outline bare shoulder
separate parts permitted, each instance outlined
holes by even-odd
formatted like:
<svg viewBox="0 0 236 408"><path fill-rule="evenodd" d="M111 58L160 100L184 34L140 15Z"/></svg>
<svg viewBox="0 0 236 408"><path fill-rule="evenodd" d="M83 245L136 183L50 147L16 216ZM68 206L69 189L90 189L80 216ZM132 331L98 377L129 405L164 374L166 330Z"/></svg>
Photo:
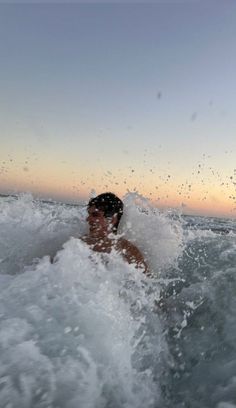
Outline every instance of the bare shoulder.
<svg viewBox="0 0 236 408"><path fill-rule="evenodd" d="M118 241L118 245L119 249L124 250L131 251L137 254L138 255L142 256L142 255L139 249L132 243L126 239L124 238L120 238Z"/></svg>
<svg viewBox="0 0 236 408"><path fill-rule="evenodd" d="M144 269L144 272L147 273L147 265L140 250L138 249L136 245L135 245L129 241L123 238L120 238L117 243L117 249L121 252L124 259L128 261L128 263L135 264L136 264L136 266L141 268Z"/></svg>

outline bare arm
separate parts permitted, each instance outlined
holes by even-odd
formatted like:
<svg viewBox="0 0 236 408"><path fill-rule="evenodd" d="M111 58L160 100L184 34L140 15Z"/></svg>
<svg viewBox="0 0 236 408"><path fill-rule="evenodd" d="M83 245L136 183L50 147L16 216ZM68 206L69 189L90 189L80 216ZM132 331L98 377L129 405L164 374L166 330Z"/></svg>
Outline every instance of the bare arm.
<svg viewBox="0 0 236 408"><path fill-rule="evenodd" d="M144 270L144 273L148 275L148 267L144 259L142 254L138 248L133 244L125 239L121 239L119 242L119 249L122 254L123 258L130 264L135 264L135 267L140 268Z"/></svg>

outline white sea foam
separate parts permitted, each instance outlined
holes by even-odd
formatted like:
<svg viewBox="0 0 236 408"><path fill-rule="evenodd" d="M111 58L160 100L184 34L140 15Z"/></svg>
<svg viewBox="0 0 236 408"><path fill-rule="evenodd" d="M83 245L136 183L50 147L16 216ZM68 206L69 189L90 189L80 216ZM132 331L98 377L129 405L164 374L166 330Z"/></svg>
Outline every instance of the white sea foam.
<svg viewBox="0 0 236 408"><path fill-rule="evenodd" d="M167 349L161 331L161 327L157 314L153 322L153 329L156 333L155 341L146 333L145 322L152 310L147 311L147 296L145 296L145 281L142 274L126 264L116 254L106 255L106 266L99 254L92 253L90 249L78 239L73 238L65 244L63 249L58 253L55 264L51 264L48 257L44 257L33 270L29 270L9 281L9 285L1 292L0 305L3 319L1 324L0 343L2 360L1 369L0 406L27 407L45 407L51 404L60 407L100 407L112 405L118 407L152 407L160 398L159 382L153 367L159 366L159 376L165 365L160 353ZM156 365L150 366L150 358L155 355Z"/></svg>
<svg viewBox="0 0 236 408"><path fill-rule="evenodd" d="M0 377L0 406L25 407L123 407L153 407L161 403L161 387L164 383L170 362L167 344L164 338L158 314L153 312L155 299L159 296L158 287L151 291L150 280L132 266L126 264L117 253L102 255L93 252L78 238L68 238L72 235L77 236L86 230L85 221L86 213L84 209L53 205L33 201L31 196L24 195L16 199L6 199L2 205L1 225L4 232L1 236L1 283L0 308L1 312L0 341L1 360ZM168 220L163 216L150 213L153 225L151 248L147 255L153 254L153 264L161 259L160 253L154 254L154 248L157 242L162 242L162 251L166 245L165 259L158 267L159 271L179 254L173 239L174 229L168 228ZM143 251L146 247L144 235L149 227L148 217L140 211L140 204L132 210L133 196L129 205L129 197L126 202L129 211L125 215L124 235L128 232L127 223L136 221L132 236ZM55 263L51 265L49 256L57 251ZM159 238L160 225L168 231ZM62 248L62 240L66 241ZM157 220L154 226L155 216Z"/></svg>
<svg viewBox="0 0 236 408"><path fill-rule="evenodd" d="M183 230L182 225L179 221L171 219L168 213L162 213L152 206L148 200L136 193L128 193L124 199L125 209L123 218L121 224L121 230L127 238L136 243L145 256L152 272L157 276L161 276L166 268L174 264L183 251Z"/></svg>
<svg viewBox="0 0 236 408"><path fill-rule="evenodd" d="M33 199L31 195L22 195L15 198L8 197L0 199L0 408L63 408L137 408L141 407L164 408L202 407L213 408L232 407L236 405L236 361L235 357L236 331L235 317L236 309L235 295L236 285L235 273L236 255L235 233L226 233L235 226L229 221L191 218L184 222L173 213L161 213L150 205L149 201L136 194L129 194L124 198L125 209L121 227L119 232L136 244L144 254L153 276L152 280L122 260L118 253L102 254L94 253L78 238L86 232L86 207L72 207L55 203L43 203ZM53 265L50 261L50 255L56 257Z"/></svg>
<svg viewBox="0 0 236 408"><path fill-rule="evenodd" d="M84 211L78 211L77 208L63 205L53 205L34 200L31 194L22 194L16 199L12 197L5 198L0 200L0 269L1 273L15 274L23 271L24 267L31 264L33 261L47 254L53 256L62 245L71 236L77 236L86 230Z"/></svg>

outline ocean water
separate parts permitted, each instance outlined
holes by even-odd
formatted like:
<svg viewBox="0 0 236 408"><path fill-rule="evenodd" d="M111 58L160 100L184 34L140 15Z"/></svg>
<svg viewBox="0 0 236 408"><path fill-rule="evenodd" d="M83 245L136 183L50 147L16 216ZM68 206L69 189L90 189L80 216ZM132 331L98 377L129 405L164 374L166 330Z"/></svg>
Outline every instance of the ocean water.
<svg viewBox="0 0 236 408"><path fill-rule="evenodd" d="M136 194L129 194L124 198L125 208L120 233L135 243L146 257L153 277L147 277L132 266L125 263L117 253L103 255L93 252L78 238L86 232L86 208L36 200L28 193L14 197L0 197L0 407L11 408L155 408L236 408L236 225L234 220L182 216L175 211L161 212L152 208L149 202ZM50 257L54 257L55 263L50 263Z"/></svg>

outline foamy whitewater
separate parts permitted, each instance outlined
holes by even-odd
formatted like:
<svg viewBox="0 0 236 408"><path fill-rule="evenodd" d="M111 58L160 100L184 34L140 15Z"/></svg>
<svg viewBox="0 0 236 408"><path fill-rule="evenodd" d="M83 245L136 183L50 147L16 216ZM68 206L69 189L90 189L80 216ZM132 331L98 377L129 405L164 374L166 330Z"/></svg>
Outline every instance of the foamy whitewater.
<svg viewBox="0 0 236 408"><path fill-rule="evenodd" d="M209 408L236 408L236 226L233 220L193 217L182 217L174 211L164 213L152 208L149 202L136 194L129 194L124 198L125 208L120 233L137 245L146 257L153 277L147 277L140 271L125 263L117 253L105 254L94 253L78 238L87 231L86 218L86 207L41 202L27 193L16 197L0 197L0 407L11 408ZM54 263L50 263L50 257L54 257Z"/></svg>

